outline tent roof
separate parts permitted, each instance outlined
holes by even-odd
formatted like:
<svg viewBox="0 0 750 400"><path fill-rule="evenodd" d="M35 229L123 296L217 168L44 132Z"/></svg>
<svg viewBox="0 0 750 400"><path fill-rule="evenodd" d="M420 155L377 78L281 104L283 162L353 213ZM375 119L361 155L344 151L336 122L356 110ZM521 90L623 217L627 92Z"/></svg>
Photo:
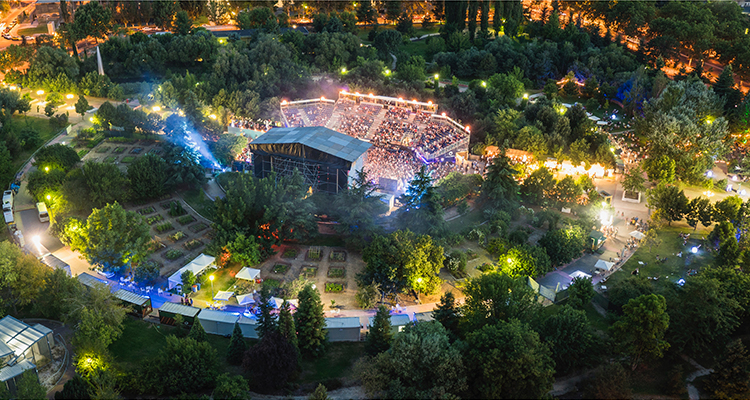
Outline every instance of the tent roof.
<svg viewBox="0 0 750 400"><path fill-rule="evenodd" d="M331 318L325 318L326 326L327 329L352 328L361 328L360 321L359 317L335 317Z"/></svg>
<svg viewBox="0 0 750 400"><path fill-rule="evenodd" d="M533 278L529 277L527 277L527 285L536 293L540 292L539 291L539 286L540 286Z"/></svg>
<svg viewBox="0 0 750 400"><path fill-rule="evenodd" d="M234 292L230 291L218 291L213 298L213 300L220 301L228 301L234 294Z"/></svg>
<svg viewBox="0 0 750 400"><path fill-rule="evenodd" d="M241 324L257 325L258 324L258 320L254 318L249 318L243 315L240 315L239 318L238 323Z"/></svg>
<svg viewBox="0 0 750 400"><path fill-rule="evenodd" d="M539 291L539 295L553 302L554 302L556 297L556 291L544 285L540 285Z"/></svg>
<svg viewBox="0 0 750 400"><path fill-rule="evenodd" d="M0 382L5 382L11 379L20 375L27 370L34 369L35 365L29 361L25 360L17 364L0 369Z"/></svg>
<svg viewBox="0 0 750 400"><path fill-rule="evenodd" d="M418 322L426 322L433 321L434 319L432 313L433 312L421 312L419 313L414 313L414 320Z"/></svg>
<svg viewBox="0 0 750 400"><path fill-rule="evenodd" d="M227 323L233 324L238 321L239 317L238 313L225 312L213 310L202 310L197 318L200 320L211 321Z"/></svg>
<svg viewBox="0 0 750 400"><path fill-rule="evenodd" d="M0 322L0 342L6 345L2 348L8 347L17 357L24 353L39 340L43 338L45 334L32 327L27 324L20 321L11 316L5 316Z"/></svg>
<svg viewBox="0 0 750 400"><path fill-rule="evenodd" d="M584 278L591 278L591 275L578 270L570 274L571 278L575 278L579 277ZM602 261L601 259L600 261Z"/></svg>
<svg viewBox="0 0 750 400"><path fill-rule="evenodd" d="M244 305L248 304L255 303L254 297L252 293L247 294L237 295L236 298L239 305Z"/></svg>
<svg viewBox="0 0 750 400"><path fill-rule="evenodd" d="M207 268L209 266L215 262L215 257L210 256L205 254L200 254L200 255L171 275L168 280L174 282L178 284L182 282L182 275L185 271L190 270L192 271L194 275L197 275Z"/></svg>
<svg viewBox="0 0 750 400"><path fill-rule="evenodd" d="M269 145L299 144L350 162L354 162L371 147L370 143L358 139L335 131L327 128L318 126L319 127L273 128L249 144L251 150L267 149Z"/></svg>
<svg viewBox="0 0 750 400"><path fill-rule="evenodd" d="M235 278L240 279L250 280L254 280L259 276L261 271L258 269L243 267L235 276Z"/></svg>
<svg viewBox="0 0 750 400"><path fill-rule="evenodd" d="M101 284L107 285L107 282L101 279L95 277L87 273L83 273L75 277L79 280L78 281L85 285L89 287L94 287L94 285Z"/></svg>
<svg viewBox="0 0 750 400"><path fill-rule="evenodd" d="M605 269L608 271L614 266L614 263L606 261L600 259L596 263L594 268Z"/></svg>
<svg viewBox="0 0 750 400"><path fill-rule="evenodd" d="M144 296L122 289L120 289L114 293L114 296L121 300L129 303L138 305L140 306L145 304L149 299L148 297Z"/></svg>
<svg viewBox="0 0 750 400"><path fill-rule="evenodd" d="M195 317L201 310L199 308L180 304L169 302L165 302L159 309L160 312L166 312L170 313L177 314L189 317Z"/></svg>
<svg viewBox="0 0 750 400"><path fill-rule="evenodd" d="M636 230L630 233L630 236L635 238L639 240L643 239L645 236L646 235L641 232Z"/></svg>
<svg viewBox="0 0 750 400"><path fill-rule="evenodd" d="M272 297L269 302L274 308L281 308L282 305L284 300L281 298L276 297Z"/></svg>
<svg viewBox="0 0 750 400"><path fill-rule="evenodd" d="M411 320L409 316L405 314L394 314L390 315L390 320L391 326L403 326L408 324L412 321ZM372 325L374 321L374 317L369 317L369 326L373 326Z"/></svg>

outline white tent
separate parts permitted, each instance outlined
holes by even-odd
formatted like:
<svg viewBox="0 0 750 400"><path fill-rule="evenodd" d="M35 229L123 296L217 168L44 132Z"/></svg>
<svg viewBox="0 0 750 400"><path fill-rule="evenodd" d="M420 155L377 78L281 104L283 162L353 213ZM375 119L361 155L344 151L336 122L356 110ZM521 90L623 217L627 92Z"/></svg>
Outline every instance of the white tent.
<svg viewBox="0 0 750 400"><path fill-rule="evenodd" d="M234 276L236 277L234 278L254 281L257 277L259 277L261 271L260 270L251 268L244 267Z"/></svg>
<svg viewBox="0 0 750 400"><path fill-rule="evenodd" d="M238 313L225 312L212 310L203 309L198 315L198 320L207 333L221 335L231 335L234 328L234 324L238 321L239 317Z"/></svg>
<svg viewBox="0 0 750 400"><path fill-rule="evenodd" d="M169 289L171 289L182 283L182 275L185 271L190 270L196 276L215 263L215 257L210 256L203 254L201 254L184 266L168 278Z"/></svg>
<svg viewBox="0 0 750 400"><path fill-rule="evenodd" d="M281 298L276 297L272 297L269 302L274 308L280 309L282 305L284 300Z"/></svg>
<svg viewBox="0 0 750 400"><path fill-rule="evenodd" d="M245 305L255 303L255 301L252 293L248 294L238 295L236 297L238 304L239 305Z"/></svg>
<svg viewBox="0 0 750 400"><path fill-rule="evenodd" d="M591 275L585 273L579 270L570 274L571 278L575 279L576 278L591 278ZM598 261L603 261L601 260L600 260Z"/></svg>
<svg viewBox="0 0 750 400"><path fill-rule="evenodd" d="M642 240L645 236L646 235L641 232L637 231L634 231L630 233L630 236L639 240Z"/></svg>
<svg viewBox="0 0 750 400"><path fill-rule="evenodd" d="M595 265L595 269L596 268L603 270L610 271L614 265L614 263L606 261L599 259Z"/></svg>
<svg viewBox="0 0 750 400"><path fill-rule="evenodd" d="M228 301L234 294L234 292L228 291L218 291L213 298L213 300L218 301Z"/></svg>

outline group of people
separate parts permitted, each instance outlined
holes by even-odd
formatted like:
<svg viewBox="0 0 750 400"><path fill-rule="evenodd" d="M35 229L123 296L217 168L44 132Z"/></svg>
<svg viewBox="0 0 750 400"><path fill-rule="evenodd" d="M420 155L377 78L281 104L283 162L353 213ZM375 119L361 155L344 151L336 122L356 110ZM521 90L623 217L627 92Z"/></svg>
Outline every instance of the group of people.
<svg viewBox="0 0 750 400"><path fill-rule="evenodd" d="M425 154L432 154L441 149L457 142L462 138L462 133L450 124L439 122L428 122L422 130L416 143L416 147L419 147Z"/></svg>
<svg viewBox="0 0 750 400"><path fill-rule="evenodd" d="M406 122L390 120L390 119L381 122L371 140L376 143L389 143L404 144L410 142L412 137L417 133L417 127L413 124Z"/></svg>
<svg viewBox="0 0 750 400"><path fill-rule="evenodd" d="M361 104L358 106L354 104L344 104L340 109L338 104L336 109L341 111L341 119L337 131L358 138L364 138L374 122L376 116L382 107L378 105Z"/></svg>
<svg viewBox="0 0 750 400"><path fill-rule="evenodd" d="M407 120L412 112L408 109L397 107L392 107L387 111L386 118L393 120Z"/></svg>
<svg viewBox="0 0 750 400"><path fill-rule="evenodd" d="M414 156L412 152L395 146L383 145L379 145L370 147L367 153L367 160L364 167L366 171L371 178L385 178L397 180L404 184L408 183L421 166L421 164Z"/></svg>
<svg viewBox="0 0 750 400"><path fill-rule="evenodd" d="M291 127L304 127L305 123L301 115L301 110L297 108L287 108L283 110L290 128Z"/></svg>
<svg viewBox="0 0 750 400"><path fill-rule="evenodd" d="M313 105L309 105L303 108L312 126L325 126L325 125L331 117L333 112L333 105L329 104L322 103L318 103Z"/></svg>
<svg viewBox="0 0 750 400"><path fill-rule="evenodd" d="M231 119L230 126L239 128L244 129L249 129L261 132L265 132L274 127L281 126L281 124L275 121L270 120L258 119L248 119L239 117L235 117Z"/></svg>
<svg viewBox="0 0 750 400"><path fill-rule="evenodd" d="M611 225L609 226L603 227L602 230L601 230L605 237L610 238L616 238L617 235L619 231L619 229Z"/></svg>

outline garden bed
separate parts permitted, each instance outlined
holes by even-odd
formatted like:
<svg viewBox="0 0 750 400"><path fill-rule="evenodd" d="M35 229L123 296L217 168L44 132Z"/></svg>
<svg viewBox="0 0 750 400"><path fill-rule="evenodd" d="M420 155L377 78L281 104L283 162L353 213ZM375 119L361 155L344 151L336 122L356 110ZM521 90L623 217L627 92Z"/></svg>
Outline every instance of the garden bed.
<svg viewBox="0 0 750 400"><path fill-rule="evenodd" d="M146 220L149 225L153 225L155 223L163 220L165 218L159 214L158 214L148 218Z"/></svg>
<svg viewBox="0 0 750 400"><path fill-rule="evenodd" d="M191 232L196 233L200 232L208 228L208 226L206 223L200 222L199 223L189 226L188 228Z"/></svg>
<svg viewBox="0 0 750 400"><path fill-rule="evenodd" d="M335 262L344 262L346 261L346 257L347 255L345 251L332 251L330 255L330 261Z"/></svg>
<svg viewBox="0 0 750 400"><path fill-rule="evenodd" d="M286 249L282 254L281 258L293 259L297 257L298 251L297 249L293 249L289 248L291 249Z"/></svg>
<svg viewBox="0 0 750 400"><path fill-rule="evenodd" d="M323 252L321 248L317 246L314 246L309 249L306 255L306 259L310 261L320 261L322 258Z"/></svg>
<svg viewBox="0 0 750 400"><path fill-rule="evenodd" d="M182 231L178 231L168 236L169 239L173 242L177 242L182 239L186 236Z"/></svg>
<svg viewBox="0 0 750 400"><path fill-rule="evenodd" d="M99 147L96 149L95 150L96 153L106 153L110 151L111 147L103 146L104 147Z"/></svg>
<svg viewBox="0 0 750 400"><path fill-rule="evenodd" d="M136 157L130 156L125 156L121 161L121 162L126 163L130 163L134 161Z"/></svg>
<svg viewBox="0 0 750 400"><path fill-rule="evenodd" d="M123 147L118 147L113 150L114 155L115 154L120 154L124 152L125 150L125 148Z"/></svg>
<svg viewBox="0 0 750 400"><path fill-rule="evenodd" d="M193 239L186 242L185 242L183 246L188 250L193 250L203 245L202 241L198 239Z"/></svg>
<svg viewBox="0 0 750 400"><path fill-rule="evenodd" d="M161 153L163 151L159 148L154 148L148 151L149 154L153 154L157 155Z"/></svg>
<svg viewBox="0 0 750 400"><path fill-rule="evenodd" d="M281 283L279 280L271 278L265 278L267 279L263 279L262 285L266 286L270 288L277 288L281 287Z"/></svg>
<svg viewBox="0 0 750 400"><path fill-rule="evenodd" d="M172 206L177 204L178 202L174 200L160 204L161 208L165 210L171 210Z"/></svg>
<svg viewBox="0 0 750 400"><path fill-rule="evenodd" d="M143 150L143 148L139 147L135 148L134 148L129 152L132 154L140 154Z"/></svg>
<svg viewBox="0 0 750 400"><path fill-rule="evenodd" d="M179 258L183 255L183 252L179 250L174 249L170 249L164 253L164 258L168 260L175 260Z"/></svg>
<svg viewBox="0 0 750 400"><path fill-rule="evenodd" d="M109 156L104 159L104 162L108 163L112 163L116 161L117 159L117 157L113 156Z"/></svg>
<svg viewBox="0 0 750 400"><path fill-rule="evenodd" d="M155 210L152 206L151 206L138 210L138 213L141 215L147 215L152 213L156 211Z"/></svg>
<svg viewBox="0 0 750 400"><path fill-rule="evenodd" d="M305 277L306 278L315 278L317 274L318 270L318 267L312 266L303 266L300 275Z"/></svg>
<svg viewBox="0 0 750 400"><path fill-rule="evenodd" d="M325 292L328 293L340 293L344 291L346 287L345 283L326 282L325 285Z"/></svg>
<svg viewBox="0 0 750 400"><path fill-rule="evenodd" d="M329 268L327 276L330 278L343 278L347 275L344 268Z"/></svg>
<svg viewBox="0 0 750 400"><path fill-rule="evenodd" d="M280 264L275 264L272 269L272 273L280 275L284 275L289 269L291 265L285 264L284 264L278 263Z"/></svg>
<svg viewBox="0 0 750 400"><path fill-rule="evenodd" d="M173 217L177 217L182 216L187 214L187 212L182 206L182 204L176 201L173 201L168 213L169 215Z"/></svg>
<svg viewBox="0 0 750 400"><path fill-rule="evenodd" d="M173 226L170 222L166 222L156 226L155 229L158 233L163 233L171 230L175 228Z"/></svg>
<svg viewBox="0 0 750 400"><path fill-rule="evenodd" d="M179 217L176 221L182 225L187 225L197 220L191 215L184 215L186 216Z"/></svg>

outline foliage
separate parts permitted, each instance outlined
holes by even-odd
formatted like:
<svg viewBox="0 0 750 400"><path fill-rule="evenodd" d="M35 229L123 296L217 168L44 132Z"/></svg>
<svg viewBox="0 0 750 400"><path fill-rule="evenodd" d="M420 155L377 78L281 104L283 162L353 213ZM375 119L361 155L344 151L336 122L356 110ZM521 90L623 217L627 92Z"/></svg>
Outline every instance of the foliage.
<svg viewBox="0 0 750 400"><path fill-rule="evenodd" d="M533 172L525 179L521 188L521 193L525 195L533 204L541 204L543 199L551 197L551 194L556 184L556 180L549 170L545 167L541 167Z"/></svg>
<svg viewBox="0 0 750 400"><path fill-rule="evenodd" d="M132 196L136 199L141 200L158 198L171 189L166 185L167 181L167 164L162 158L153 154L147 154L138 158L128 166L127 173L127 177L130 185Z"/></svg>
<svg viewBox="0 0 750 400"><path fill-rule="evenodd" d="M621 364L617 363L608 363L597 368L592 379L588 383L584 392L586 397L591 398L613 399L618 398L631 398L631 393L628 374Z"/></svg>
<svg viewBox="0 0 750 400"><path fill-rule="evenodd" d="M417 398L421 399L450 397L457 396L467 390L467 368L462 355L464 345L460 342L451 343L447 332L443 326L436 322L424 322L406 328L403 332L395 336L390 350L379 354L373 359L366 362L361 369L360 376L366 391L375 397L392 398Z"/></svg>
<svg viewBox="0 0 750 400"><path fill-rule="evenodd" d="M392 336L389 310L385 306L380 305L376 313L371 327L365 341L365 349L368 354L374 356L389 349L393 339Z"/></svg>
<svg viewBox="0 0 750 400"><path fill-rule="evenodd" d="M17 382L17 389L15 397L19 399L43 399L47 397L47 389L39 381L37 375L34 371L25 371L20 377Z"/></svg>
<svg viewBox="0 0 750 400"><path fill-rule="evenodd" d="M499 156L494 158L488 169L486 178L482 185L482 192L484 196L493 201L496 207L507 210L511 209L518 202L519 186L514 177L517 172L506 157Z"/></svg>
<svg viewBox="0 0 750 400"><path fill-rule="evenodd" d="M556 373L565 374L577 368L588 366L594 361L597 338L593 333L587 317L584 311L575 309L565 304L559 311L545 319L538 330L540 336L545 342L549 343L555 365Z"/></svg>
<svg viewBox="0 0 750 400"><path fill-rule="evenodd" d="M298 342L296 329L289 302L285 301L282 304L279 314L278 323L278 329L282 336L290 343L296 348L298 347Z"/></svg>
<svg viewBox="0 0 750 400"><path fill-rule="evenodd" d="M612 331L615 338L621 345L626 353L630 356L632 369L634 370L643 359L657 359L663 357L664 353L671 345L663 338L669 326L670 320L667 310L667 303L663 296L655 294L649 294L632 299L623 306L624 316L612 326Z"/></svg>
<svg viewBox="0 0 750 400"><path fill-rule="evenodd" d="M683 216L688 210L688 200L683 191L680 191L676 186L660 184L656 188L652 189L647 192L647 206L653 209L662 210L663 214L669 223L681 220Z"/></svg>
<svg viewBox="0 0 750 400"><path fill-rule="evenodd" d="M328 393L326 388L323 384L319 384L316 388L313 393L311 393L309 397L308 395L308 400L329 400Z"/></svg>
<svg viewBox="0 0 750 400"><path fill-rule="evenodd" d="M48 166L50 170L57 169L67 172L80 161L80 159L76 151L69 146L61 144L54 144L40 148L37 152L35 153L33 165L40 169L43 169Z"/></svg>
<svg viewBox="0 0 750 400"><path fill-rule="evenodd" d="M282 336L280 332L276 331L271 331L261 338L257 344L249 348L245 354L243 362L243 368L250 377L254 385L261 389L275 389L284 387L295 373L298 365L298 356L297 349Z"/></svg>
<svg viewBox="0 0 750 400"><path fill-rule="evenodd" d="M207 334L203 327L201 322L197 321L193 323L193 324L187 337L199 342L207 342L208 338Z"/></svg>
<svg viewBox="0 0 750 400"><path fill-rule="evenodd" d="M527 285L524 278L515 278L499 273L488 273L469 280L463 290L466 297L463 308L464 317L461 321L462 325L461 330L464 334L476 331L486 325L493 325L500 321L508 321L512 319L518 319L522 321L529 321L534 314L539 310L539 304L536 300L536 295Z"/></svg>
<svg viewBox="0 0 750 400"><path fill-rule="evenodd" d="M622 178L621 184L624 190L631 192L644 192L646 189L644 184L645 180L643 177L643 171L638 167L634 167L629 170L627 174Z"/></svg>
<svg viewBox="0 0 750 400"><path fill-rule="evenodd" d="M224 249L230 256L230 261L237 262L250 266L258 264L261 260L260 247L253 236L247 236L242 233L237 233L233 241L228 242Z"/></svg>
<svg viewBox="0 0 750 400"><path fill-rule="evenodd" d="M443 218L443 211L437 191L433 184L433 180L428 173L424 165L414 176L405 192L401 197L402 209L399 214L399 222L401 226L419 233L428 233L434 236L444 233L445 227L445 222Z"/></svg>
<svg viewBox="0 0 750 400"><path fill-rule="evenodd" d="M356 171L356 176L351 182L347 191L339 192L333 200L331 213L338 223L335 227L337 233L348 235L355 241L362 240L367 235L378 231L378 226L375 222L375 217L387 211L387 206L381 201L381 197L374 192L379 188L368 177L367 172L363 169Z"/></svg>
<svg viewBox="0 0 750 400"><path fill-rule="evenodd" d="M590 302L596 293L593 286L591 278L575 277L568 288L568 301L571 306L578 309L582 308Z"/></svg>
<svg viewBox="0 0 750 400"><path fill-rule="evenodd" d="M300 351L304 354L315 356L320 356L324 350L326 342L325 319L322 303L318 291L311 286L313 285L307 285L299 294L298 298L299 302L299 306L294 316L294 321L298 338Z"/></svg>
<svg viewBox="0 0 750 400"><path fill-rule="evenodd" d="M489 324L467 335L468 352L466 358L466 363L470 368L469 375L470 379L469 386L475 395L486 398L540 398L552 388L554 369L554 364L548 344L541 341L538 334L527 325L515 319L509 322L499 321L495 324Z"/></svg>
<svg viewBox="0 0 750 400"><path fill-rule="evenodd" d="M55 393L55 400L70 399L76 399L87 400L91 398L89 393L90 387L89 383L76 373L72 378L65 383L62 390Z"/></svg>
<svg viewBox="0 0 750 400"><path fill-rule="evenodd" d="M229 345L229 348L227 352L227 362L231 365L241 365L244 354L247 349L247 343L246 343L241 329L238 323L235 323Z"/></svg>
<svg viewBox="0 0 750 400"><path fill-rule="evenodd" d="M139 263L133 267L133 272L135 282L152 282L156 280L159 276L160 268L159 264L151 260L146 260Z"/></svg>
<svg viewBox="0 0 750 400"><path fill-rule="evenodd" d="M533 277L543 275L551 270L550 260L544 248L526 245L520 245L512 248L500 257L498 264L500 269L503 273L515 278L518 277Z"/></svg>
<svg viewBox="0 0 750 400"><path fill-rule="evenodd" d="M712 397L718 399L725 399L746 398L750 393L750 358L744 345L740 339L731 342L727 347L725 353L725 358L720 361L714 368L709 378L706 382L706 388L709 393L712 393Z"/></svg>
<svg viewBox="0 0 750 400"><path fill-rule="evenodd" d="M552 264L557 266L565 264L578 257L585 248L587 239L587 232L577 225L573 225L563 229L554 229L547 231L543 237L538 241L539 245L545 249L550 258Z"/></svg>
<svg viewBox="0 0 750 400"><path fill-rule="evenodd" d="M271 295L270 288L266 285L262 285L260 293L259 304L260 314L258 318L258 323L256 329L259 338L261 339L270 333L278 330L277 322L271 313L273 307L270 303L271 299Z"/></svg>
<svg viewBox="0 0 750 400"><path fill-rule="evenodd" d="M98 348L105 348L121 335L123 328L123 322L128 309L122 306L120 300L115 297L107 285L96 285L88 291L88 296L66 298L66 309L63 319L66 323L75 324L76 329L73 341L74 346L92 346ZM76 295L80 293L74 292L70 295Z"/></svg>
<svg viewBox="0 0 750 400"><path fill-rule="evenodd" d="M111 11L107 8L103 7L101 3L97 2L90 2L76 9L74 16L74 20L69 30L76 39L83 39L89 37L94 37L98 44L98 39L104 39L111 28L111 20L112 16Z"/></svg>
<svg viewBox="0 0 750 400"><path fill-rule="evenodd" d="M17 314L18 308L31 304L38 298L43 283L50 278L48 268L39 262L34 256L25 254L14 243L3 240L0 244L0 312L7 313L12 312Z"/></svg>
<svg viewBox="0 0 750 400"><path fill-rule="evenodd" d="M146 361L139 375L142 387L150 393L161 394L194 393L213 387L216 377L219 364L215 349L207 342L199 342L191 338L179 338L172 336L167 336L165 345L155 357Z"/></svg>
<svg viewBox="0 0 750 400"><path fill-rule="evenodd" d="M216 382L216 387L212 394L212 398L217 400L221 399L234 400L240 400L247 399L249 389L247 381L241 375L231 375L224 373L226 374L219 375Z"/></svg>
<svg viewBox="0 0 750 400"><path fill-rule="evenodd" d="M128 181L125 175L121 172L117 166L108 163L86 162L82 168L86 185L89 188L88 195L95 206L100 207L113 203L126 200L128 193L127 189Z"/></svg>
<svg viewBox="0 0 750 400"><path fill-rule="evenodd" d="M371 282L370 284L358 285L358 289L355 295L355 300L358 306L363 309L369 309L374 308L377 303L379 296L379 287L377 283Z"/></svg>
<svg viewBox="0 0 750 400"><path fill-rule="evenodd" d="M442 324L452 337L457 337L459 333L458 329L459 327L460 312L456 304L453 292L447 291L442 295L439 303L432 313L434 320Z"/></svg>

